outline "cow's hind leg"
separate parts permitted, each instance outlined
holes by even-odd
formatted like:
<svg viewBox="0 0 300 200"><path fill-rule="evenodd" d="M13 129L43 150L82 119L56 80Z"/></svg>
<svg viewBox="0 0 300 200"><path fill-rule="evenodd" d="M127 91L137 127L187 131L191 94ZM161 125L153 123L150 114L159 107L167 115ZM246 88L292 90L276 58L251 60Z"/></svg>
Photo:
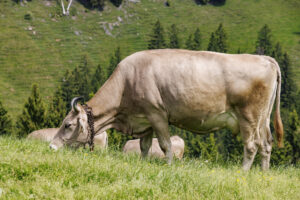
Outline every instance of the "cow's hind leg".
<svg viewBox="0 0 300 200"><path fill-rule="evenodd" d="M273 139L272 135L270 130L269 119L267 119L267 123L262 126L260 130L261 136L260 146L259 151L261 155L261 166L262 170L268 170L270 161L272 147Z"/></svg>
<svg viewBox="0 0 300 200"><path fill-rule="evenodd" d="M144 159L148 154L149 150L152 145L153 130L152 129L148 132L150 133L144 136L144 137L140 139L140 148L142 156Z"/></svg>
<svg viewBox="0 0 300 200"><path fill-rule="evenodd" d="M171 148L171 144L170 135L168 128L168 122L167 117L163 114L157 113L153 114L153 113L148 116L149 120L152 125L152 127L155 132L158 139L159 144L166 157L168 164L171 164L173 156Z"/></svg>
<svg viewBox="0 0 300 200"><path fill-rule="evenodd" d="M244 150L243 165L243 169L245 170L249 170L251 167L258 149L258 146L256 142L256 133L257 131L254 124L247 120L243 119L241 119L240 122L240 129L244 144Z"/></svg>

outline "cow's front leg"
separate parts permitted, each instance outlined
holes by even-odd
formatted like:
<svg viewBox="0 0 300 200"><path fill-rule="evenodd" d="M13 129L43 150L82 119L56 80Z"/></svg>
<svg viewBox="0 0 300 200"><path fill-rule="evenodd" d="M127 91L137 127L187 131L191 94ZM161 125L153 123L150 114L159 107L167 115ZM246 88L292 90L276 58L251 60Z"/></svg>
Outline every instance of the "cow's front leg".
<svg viewBox="0 0 300 200"><path fill-rule="evenodd" d="M168 135L157 135L159 144L166 157L168 165L172 163L173 155L171 148L171 142L170 137L168 132Z"/></svg>
<svg viewBox="0 0 300 200"><path fill-rule="evenodd" d="M150 133L146 135L140 139L140 148L142 157L145 158L148 154L149 150L152 145L153 130L152 129L148 132Z"/></svg>
<svg viewBox="0 0 300 200"><path fill-rule="evenodd" d="M171 164L173 156L172 150L171 149L171 145L170 134L168 128L168 122L166 113L157 113L149 115L149 121L150 121L158 139L159 144L166 157L168 165L169 164Z"/></svg>

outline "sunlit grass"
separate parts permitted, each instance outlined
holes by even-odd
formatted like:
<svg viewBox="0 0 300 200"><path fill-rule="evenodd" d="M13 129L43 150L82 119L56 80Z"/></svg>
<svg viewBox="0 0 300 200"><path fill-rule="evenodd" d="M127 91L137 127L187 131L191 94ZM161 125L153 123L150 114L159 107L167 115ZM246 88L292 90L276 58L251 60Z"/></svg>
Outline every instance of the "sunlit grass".
<svg viewBox="0 0 300 200"><path fill-rule="evenodd" d="M292 167L273 167L269 172L262 172L259 167L255 166L248 172L242 171L239 165L216 164L196 159L185 159L181 161L177 160L170 166L160 159L149 159L143 160L137 155L126 155L112 149L101 151L90 152L84 149L75 150L66 149L55 152L49 149L48 144L36 141L18 140L8 137L0 137L0 187L2 191L1 199L27 199L31 198L40 199L299 199L300 177L300 169Z"/></svg>

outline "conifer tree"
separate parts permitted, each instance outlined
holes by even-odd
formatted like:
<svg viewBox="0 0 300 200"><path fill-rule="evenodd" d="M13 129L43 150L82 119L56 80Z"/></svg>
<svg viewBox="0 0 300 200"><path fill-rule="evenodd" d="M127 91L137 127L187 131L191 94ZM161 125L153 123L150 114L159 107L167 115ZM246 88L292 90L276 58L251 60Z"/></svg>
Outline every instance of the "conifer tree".
<svg viewBox="0 0 300 200"><path fill-rule="evenodd" d="M2 135L11 133L12 126L12 122L10 116L8 115L6 110L2 104L1 100L0 103L0 135Z"/></svg>
<svg viewBox="0 0 300 200"><path fill-rule="evenodd" d="M76 89L74 84L75 80L73 76L72 77L72 72L71 72L68 70L66 70L66 71L63 78L61 83L62 97L63 100L66 104L67 111L71 110L70 109L70 103L72 99L73 98L75 97L74 93L76 92Z"/></svg>
<svg viewBox="0 0 300 200"><path fill-rule="evenodd" d="M31 94L25 104L22 113L18 118L16 125L17 129L17 134L20 138L27 135L31 132L45 127L46 121L46 110L43 102L40 96L39 90L37 84L33 84Z"/></svg>
<svg viewBox="0 0 300 200"><path fill-rule="evenodd" d="M63 101L62 96L62 90L59 86L53 97L48 108L47 116L46 121L46 126L49 127L54 128L59 127L65 117L67 113L67 111L66 102Z"/></svg>
<svg viewBox="0 0 300 200"><path fill-rule="evenodd" d="M201 36L200 30L201 29L197 28L194 34L194 36L192 46L192 50L200 50L201 48L202 41Z"/></svg>
<svg viewBox="0 0 300 200"><path fill-rule="evenodd" d="M222 23L220 23L220 24L216 31L212 33L211 34L211 35L207 50L208 49L210 51L221 52L226 53L228 49L227 39L227 35L223 27Z"/></svg>
<svg viewBox="0 0 300 200"><path fill-rule="evenodd" d="M219 26L215 32L216 41L217 45L217 52L221 52L226 53L228 51L227 36L227 35L224 28L223 29L223 25L221 22Z"/></svg>
<svg viewBox="0 0 300 200"><path fill-rule="evenodd" d="M261 55L271 55L272 51L272 40L271 29L265 24L261 29L258 34L258 38L256 44L256 52L254 53Z"/></svg>
<svg viewBox="0 0 300 200"><path fill-rule="evenodd" d="M224 146L223 155L225 160L230 160L235 162L239 161L242 156L243 152L243 143L242 139L240 135L233 135L231 131L227 130L223 130L221 131L223 136L222 138L223 148Z"/></svg>
<svg viewBox="0 0 300 200"><path fill-rule="evenodd" d="M300 90L298 90L298 94L297 92L295 99L296 99L296 102L295 107L298 114L299 116L300 114Z"/></svg>
<svg viewBox="0 0 300 200"><path fill-rule="evenodd" d="M191 33L186 41L185 46L186 49L192 50L193 48L193 43L192 45L193 39L193 37Z"/></svg>
<svg viewBox="0 0 300 200"><path fill-rule="evenodd" d="M67 112L70 111L70 103L73 98L77 96L83 96L86 102L90 97L90 94L92 90L90 78L91 74L91 70L92 66L87 56L83 56L83 57L79 65L71 72L68 69L65 73L63 79L61 83L62 96L61 97L66 106L67 110Z"/></svg>
<svg viewBox="0 0 300 200"><path fill-rule="evenodd" d="M292 163L295 164L299 161L300 161L300 123L299 118L295 109L289 113L289 122L288 131L286 131L286 139L290 144L292 148Z"/></svg>
<svg viewBox="0 0 300 200"><path fill-rule="evenodd" d="M150 36L150 39L148 43L148 49L162 49L166 47L166 45L164 37L164 31L163 27L158 19L154 26L152 33Z"/></svg>
<svg viewBox="0 0 300 200"><path fill-rule="evenodd" d="M87 0L90 4L92 8L94 8L103 9L104 5L104 0Z"/></svg>
<svg viewBox="0 0 300 200"><path fill-rule="evenodd" d="M93 75L91 80L91 84L92 92L95 94L101 86L102 86L106 79L106 75L104 70L99 64L96 69L94 74Z"/></svg>
<svg viewBox="0 0 300 200"><path fill-rule="evenodd" d="M215 33L213 32L212 31L210 38L207 50L210 51L218 51L217 42L215 37Z"/></svg>
<svg viewBox="0 0 300 200"><path fill-rule="evenodd" d="M122 4L122 0L109 0L117 7L118 7Z"/></svg>
<svg viewBox="0 0 300 200"><path fill-rule="evenodd" d="M117 149L118 150L119 150L125 145L126 141L133 139L131 136L126 135L119 132L114 129L110 129L109 131L108 129L108 143L111 148L111 146Z"/></svg>
<svg viewBox="0 0 300 200"><path fill-rule="evenodd" d="M281 71L282 82L281 87L281 98L282 106L287 109L292 110L296 102L295 99L297 88L295 83L292 77L293 76L292 71L290 64L290 60L288 54L286 53L284 53L282 57L282 59L280 63Z"/></svg>
<svg viewBox="0 0 300 200"><path fill-rule="evenodd" d="M275 59L279 64L280 66L282 61L283 55L282 48L279 42L277 42L274 49L272 50L272 54L271 54L274 59L275 57Z"/></svg>
<svg viewBox="0 0 300 200"><path fill-rule="evenodd" d="M178 49L180 48L180 41L178 36L178 32L179 32L175 24L172 24L170 29L169 36L170 34L170 39L169 48Z"/></svg>
<svg viewBox="0 0 300 200"><path fill-rule="evenodd" d="M112 55L110 59L110 63L107 70L107 78L109 78L113 72L114 70L117 66L121 60L121 51L120 47L117 47L117 48L114 53L114 55Z"/></svg>
<svg viewBox="0 0 300 200"><path fill-rule="evenodd" d="M92 66L90 61L86 55L84 55L79 65L77 70L74 71L75 80L74 80L77 86L78 87L75 87L77 91L76 93L80 96L83 96L85 100L88 100L89 98L89 94L91 90L90 82L91 70Z"/></svg>
<svg viewBox="0 0 300 200"><path fill-rule="evenodd" d="M218 160L219 156L219 154L218 150L219 146L216 140L214 133L209 133L211 134L202 136L202 141L200 142L199 140L199 144L201 149L201 158L207 160L214 160L214 161Z"/></svg>

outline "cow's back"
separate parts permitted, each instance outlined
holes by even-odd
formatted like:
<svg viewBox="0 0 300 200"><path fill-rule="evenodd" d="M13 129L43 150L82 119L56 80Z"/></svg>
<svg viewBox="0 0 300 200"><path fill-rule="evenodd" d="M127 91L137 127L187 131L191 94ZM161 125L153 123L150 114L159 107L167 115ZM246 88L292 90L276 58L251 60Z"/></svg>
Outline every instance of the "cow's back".
<svg viewBox="0 0 300 200"><path fill-rule="evenodd" d="M255 94L257 89L263 88L262 95L266 92L273 90L277 77L277 72L267 57L263 56L244 54L227 54L203 51L193 51L164 49L166 50L151 50L139 52L132 55L123 60L119 66L125 81L124 101L124 110L130 115L131 110L137 112L147 110L148 113L158 110L168 116L168 121L175 126L199 133L213 131L213 127L219 127L222 125L210 123L216 118L224 116L218 116L220 113L231 112L227 115L232 116L235 106L244 106L250 102L248 97ZM201 124L205 121L209 121L209 124Z"/></svg>

